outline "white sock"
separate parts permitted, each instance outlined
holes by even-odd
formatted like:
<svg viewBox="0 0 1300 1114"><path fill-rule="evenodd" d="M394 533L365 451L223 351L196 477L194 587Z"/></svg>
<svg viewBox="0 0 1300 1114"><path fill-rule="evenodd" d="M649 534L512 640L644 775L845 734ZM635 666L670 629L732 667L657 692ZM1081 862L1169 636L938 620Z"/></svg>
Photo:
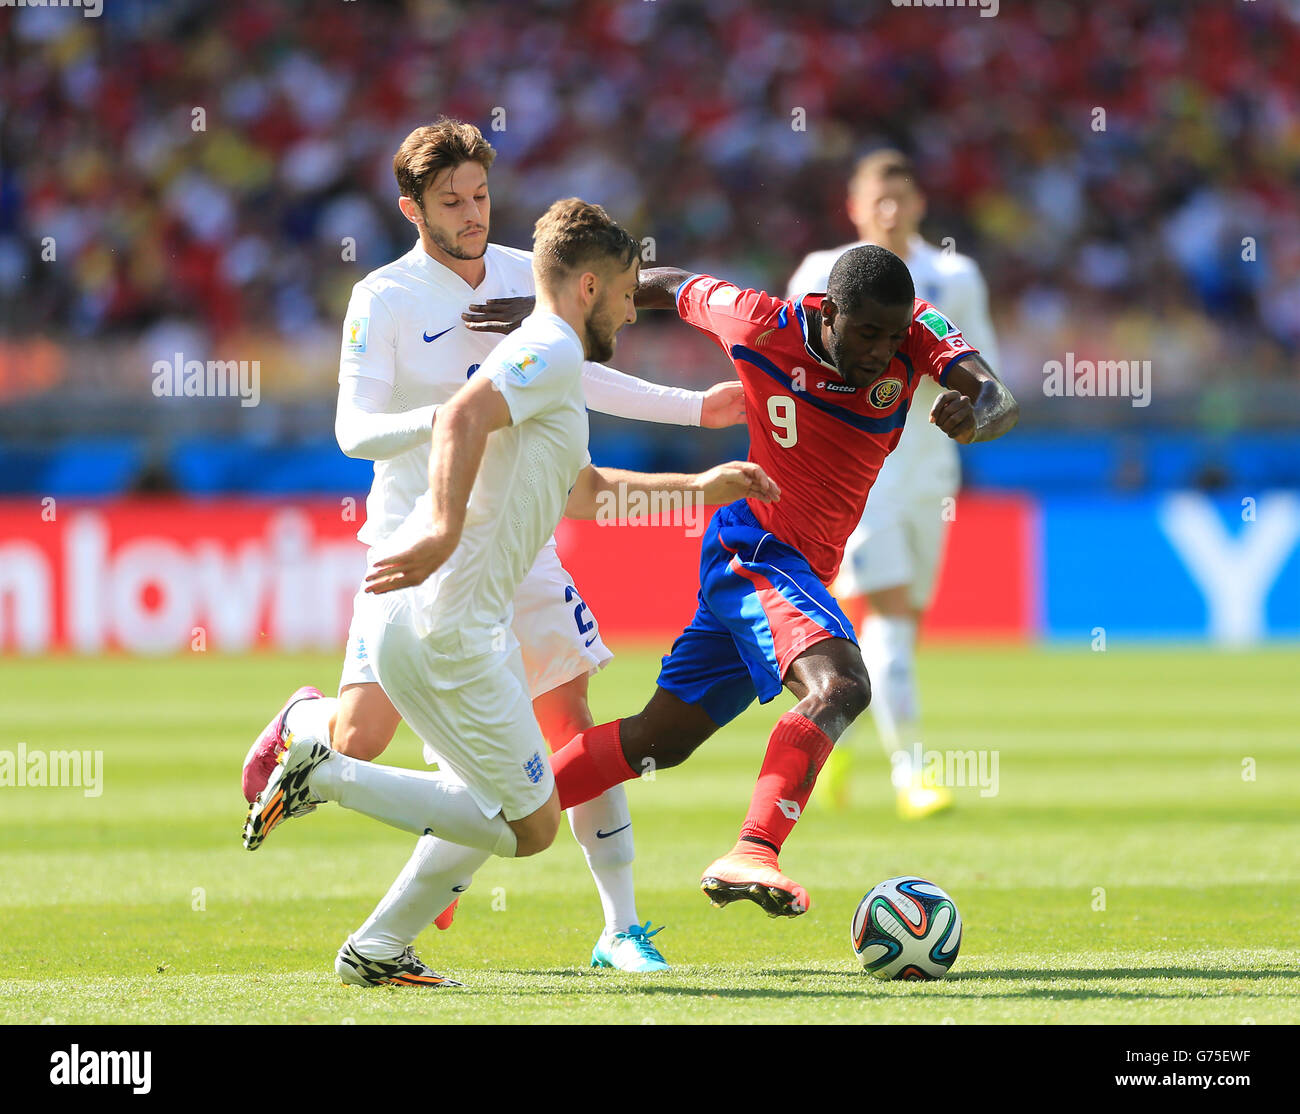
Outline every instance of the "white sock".
<svg viewBox="0 0 1300 1114"><path fill-rule="evenodd" d="M436 773L411 771L353 759L334 751L312 774L309 786L323 798L413 834L422 835L427 831L444 839L504 857L514 857L517 849L516 836L501 814L486 818L464 785Z"/></svg>
<svg viewBox="0 0 1300 1114"><path fill-rule="evenodd" d="M331 746L330 720L337 708L339 702L337 698L304 698L293 705L286 716L286 727L296 738L322 742L326 746Z"/></svg>
<svg viewBox="0 0 1300 1114"><path fill-rule="evenodd" d="M473 874L490 856L488 852L455 844L425 834L418 842L409 861L370 916L350 939L360 954L372 959L390 959L397 956L471 884Z"/></svg>
<svg viewBox="0 0 1300 1114"><path fill-rule="evenodd" d="M602 904L607 932L625 931L631 925L640 923L636 907L633 877L634 842L630 813L623 785L617 785L593 800L569 808L568 817L573 833L584 852Z"/></svg>
<svg viewBox="0 0 1300 1114"><path fill-rule="evenodd" d="M872 687L871 711L883 744L892 764L891 778L896 788L903 789L912 786L914 776L912 750L920 741L914 661L916 625L913 619L872 614L863 625L861 648Z"/></svg>

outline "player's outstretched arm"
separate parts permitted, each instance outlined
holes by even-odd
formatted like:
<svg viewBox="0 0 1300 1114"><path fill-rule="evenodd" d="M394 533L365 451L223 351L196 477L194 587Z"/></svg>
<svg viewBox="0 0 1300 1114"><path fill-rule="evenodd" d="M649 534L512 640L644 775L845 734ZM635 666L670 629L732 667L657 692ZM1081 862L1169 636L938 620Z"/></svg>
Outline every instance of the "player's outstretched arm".
<svg viewBox="0 0 1300 1114"><path fill-rule="evenodd" d="M470 331L512 332L533 310L536 301L532 295L512 298L492 299L484 303L473 304L461 315ZM676 292L682 284L694 276L694 272L670 267L657 267L641 270L635 296L635 304L638 309L674 309L676 304Z"/></svg>
<svg viewBox="0 0 1300 1114"><path fill-rule="evenodd" d="M744 422L743 386L738 379L720 383L704 391L662 385L627 374L601 364L587 362L583 368L582 392L589 409L621 418L667 424L699 426L703 428L720 428Z"/></svg>
<svg viewBox="0 0 1300 1114"><path fill-rule="evenodd" d="M406 551L378 560L366 577L366 591L377 594L419 585L449 559L459 542L464 523L468 501L481 464L489 434L511 425L511 412L505 399L489 376L476 376L448 403L440 407L434 419L429 466L432 512L429 532Z"/></svg>
<svg viewBox="0 0 1300 1114"><path fill-rule="evenodd" d="M643 269L639 275L639 283L635 293L635 304L637 309L673 309L676 305L676 292L683 283L692 278L694 273L677 268L665 267Z"/></svg>
<svg viewBox="0 0 1300 1114"><path fill-rule="evenodd" d="M665 424L692 425L708 428L723 428L744 422L743 390L738 380L720 383L702 392L653 383L599 364L589 362L583 366L583 392L590 409L617 417ZM461 315L470 331L510 333L533 311L534 297L526 297L495 299L471 306Z"/></svg>
<svg viewBox="0 0 1300 1114"><path fill-rule="evenodd" d="M950 368L947 378L950 388L936 399L928 419L954 440L963 443L992 440L1000 437L1016 425L1019 413L1018 404L1010 392L979 354L971 354L960 360Z"/></svg>
<svg viewBox="0 0 1300 1114"><path fill-rule="evenodd" d="M756 498L764 502L779 501L779 489L758 464L735 461L722 464L698 474L652 474L605 468L590 465L581 472L570 494L564 515L571 518L593 519L605 512L619 516L619 509L634 505L630 497L641 494L660 496L683 492L696 499L701 506L726 504L744 498Z"/></svg>

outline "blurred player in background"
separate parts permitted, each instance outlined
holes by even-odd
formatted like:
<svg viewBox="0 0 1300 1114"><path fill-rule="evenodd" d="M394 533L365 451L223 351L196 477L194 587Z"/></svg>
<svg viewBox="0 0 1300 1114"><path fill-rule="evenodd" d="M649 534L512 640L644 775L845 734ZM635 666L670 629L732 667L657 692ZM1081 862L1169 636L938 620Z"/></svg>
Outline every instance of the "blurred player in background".
<svg viewBox="0 0 1300 1114"><path fill-rule="evenodd" d="M393 159L401 211L420 233L412 251L356 283L344 322L335 436L346 455L375 461L375 475L358 538L372 550L383 545L428 488L428 453L435 415L500 343L500 335L477 326L471 307L486 300L534 293L531 252L488 243L491 206L487 177L496 155L476 126L446 119L410 132ZM611 660L595 619L559 560L553 538L544 546L514 601L514 631L521 644L536 716L552 750L592 723L587 703L588 677ZM245 769L245 798L251 801L250 781L267 777L285 731L322 736L344 755L369 760L383 753L402 718L375 678L360 626L373 597L357 591L337 700L309 687L296 691L255 743ZM632 874L634 843L626 795L621 787L569 813L570 825L587 858L601 901L606 924L593 950L592 964L634 971L656 971L666 966L636 908ZM412 924L449 927L465 876L462 849L427 836L416 859L353 941L366 954L383 956L400 952ZM739 383L720 384L704 392L659 386L587 361L581 383L589 407L618 416L681 425L725 426L742 420L743 400Z"/></svg>
<svg viewBox="0 0 1300 1114"><path fill-rule="evenodd" d="M832 589L860 634L862 654L872 683L871 711L881 740L890 758L900 817L918 819L951 806L949 788L924 784L915 759L922 744L914 658L918 629L933 592L960 478L959 456L954 441L926 419L941 386L929 378L921 378L899 444L882 465L861 520L847 543L843 565ZM969 257L928 244L918 233L927 206L910 161L901 151L876 150L860 161L849 185L847 211L860 236L859 242L807 255L790 280L787 296L794 300L809 292L825 292L834 263L846 250L868 243L888 248L907 263L918 296L960 323L964 336L992 367L1000 366L985 285L977 265ZM827 797L836 808L846 806L851 750L838 746L820 778Z"/></svg>

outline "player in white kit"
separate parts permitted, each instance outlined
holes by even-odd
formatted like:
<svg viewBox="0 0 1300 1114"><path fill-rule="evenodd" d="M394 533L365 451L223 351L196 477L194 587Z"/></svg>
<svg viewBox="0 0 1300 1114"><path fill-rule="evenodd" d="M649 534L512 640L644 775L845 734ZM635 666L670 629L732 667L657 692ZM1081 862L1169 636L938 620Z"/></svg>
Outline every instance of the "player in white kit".
<svg viewBox="0 0 1300 1114"><path fill-rule="evenodd" d="M921 742L914 662L918 626L932 595L961 472L956 444L925 419L941 387L924 377L916 392L900 442L886 460L873 487L861 521L847 544L843 564L833 590L858 630L873 693L870 706L881 740L890 756L899 812L905 818L920 818L949 806L953 798L947 787L924 785L915 761ZM889 249L906 261L918 295L961 324L964 334L991 366L998 367L996 340L989 316L986 286L976 264L968 257L928 244L918 233L926 207L909 158L896 150L880 150L861 159L849 184L848 212L861 238L855 243L807 255L790 280L788 297L824 291L833 262L849 249L869 242ZM847 795L848 750L836 748L820 782L834 803L843 804Z"/></svg>
<svg viewBox="0 0 1300 1114"><path fill-rule="evenodd" d="M375 461L375 475L359 537L370 549L382 545L428 487L427 466L433 416L501 342L498 333L480 330L471 307L492 298L533 295L531 253L487 243L491 208L486 176L496 154L473 125L447 120L411 132L393 160L402 212L420 231L412 251L365 277L354 289L344 323L336 436L346 454ZM535 714L553 750L592 724L586 701L587 678L611 659L594 617L561 563L550 538L516 593L514 631L519 640ZM309 732L327 731L336 750L353 757L372 760L384 751L402 718L375 679L361 630L363 615L373 599L360 590L356 595L337 701L308 686L293 694L254 745L256 776L266 777L287 718ZM597 885L606 924L593 950L593 964L651 972L666 966L636 908L632 874L634 843L626 795L619 788L568 813ZM738 383L721 384L705 392L662 387L590 362L583 366L582 388L589 407L619 416L669 423L718 426L740 421L744 407ZM423 840L421 869L398 882L385 907L358 932L360 946L378 954L393 950L407 919L428 923L422 904L450 895L431 915L445 928L456 910L459 852L431 838Z"/></svg>
<svg viewBox="0 0 1300 1114"><path fill-rule="evenodd" d="M245 846L254 850L278 824L331 800L414 834L436 837L459 849L465 883L490 854L514 857L534 854L551 845L561 814L544 740L536 721L519 644L511 632L512 600L563 514L591 518L615 482L635 491L696 489L698 478L609 473L591 466L581 379L584 358L608 358L618 329L634 320L639 245L598 207L571 198L555 204L538 222L535 237L536 311L488 356L479 372L434 417L428 489L376 553L365 587L376 598L358 614L369 662L386 694L441 764L439 773L417 773L350 758L329 747L327 731L286 731L268 777L254 777L255 797L245 826ZM380 957L361 952L351 937L339 952L335 968L346 983L457 986L419 962L409 945L435 912L427 906L425 923L412 926L398 954ZM756 464L734 463L711 470L697 488L707 502L776 497L775 488ZM403 875L419 870L418 850Z"/></svg>

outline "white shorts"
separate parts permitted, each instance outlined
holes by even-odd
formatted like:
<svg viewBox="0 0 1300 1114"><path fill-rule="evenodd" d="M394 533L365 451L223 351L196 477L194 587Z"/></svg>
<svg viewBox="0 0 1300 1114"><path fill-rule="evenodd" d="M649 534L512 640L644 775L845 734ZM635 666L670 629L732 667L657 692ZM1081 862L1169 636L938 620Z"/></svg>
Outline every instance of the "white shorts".
<svg viewBox="0 0 1300 1114"><path fill-rule="evenodd" d="M907 586L912 607L923 611L929 604L934 588L947 531L945 496L936 495L900 501L887 499L873 505L869 498L862 520L848 540L842 565L831 591L841 599L870 594L887 588Z"/></svg>
<svg viewBox="0 0 1300 1114"><path fill-rule="evenodd" d="M426 760L464 784L486 817L502 813L507 821L522 819L539 809L550 797L555 786L546 745L535 718L519 648L490 649L491 643L501 641L492 631L441 631L422 639L416 634L407 593L396 593L381 605L361 611L359 636L368 652L368 665L399 713L424 742Z"/></svg>
<svg viewBox="0 0 1300 1114"><path fill-rule="evenodd" d="M519 643L528 690L533 699L576 678L601 670L613 657L600 636L597 621L576 590L573 580L563 567L554 546L544 547L515 594L513 632ZM375 597L357 591L339 686L377 682L369 661L367 644L360 632L361 614Z"/></svg>

